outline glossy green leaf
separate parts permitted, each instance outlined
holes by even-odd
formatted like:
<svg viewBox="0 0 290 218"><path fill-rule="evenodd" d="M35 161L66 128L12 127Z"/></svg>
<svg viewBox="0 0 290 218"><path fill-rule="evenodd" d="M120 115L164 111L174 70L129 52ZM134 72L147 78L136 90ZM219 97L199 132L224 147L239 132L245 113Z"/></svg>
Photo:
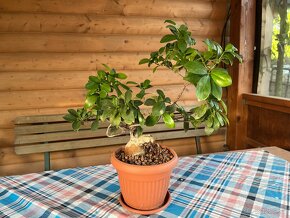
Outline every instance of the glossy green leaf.
<svg viewBox="0 0 290 218"><path fill-rule="evenodd" d="M131 84L136 85L139 84L133 81L127 81L126 84Z"/></svg>
<svg viewBox="0 0 290 218"><path fill-rule="evenodd" d="M220 124L220 126L224 126L225 125L224 120L222 116L219 112L216 112L216 116Z"/></svg>
<svg viewBox="0 0 290 218"><path fill-rule="evenodd" d="M77 131L78 130L80 129L81 123L80 121L74 121L72 124L72 128Z"/></svg>
<svg viewBox="0 0 290 218"><path fill-rule="evenodd" d="M167 19L163 22L165 23L169 23L175 25L177 24L173 21L168 19Z"/></svg>
<svg viewBox="0 0 290 218"><path fill-rule="evenodd" d="M168 113L165 113L162 115L163 119L163 120L165 124L168 128L175 128L175 123L173 119Z"/></svg>
<svg viewBox="0 0 290 218"><path fill-rule="evenodd" d="M176 40L176 36L171 34L169 34L164 36L163 36L161 40L160 39L160 43L164 43L169 42L175 40Z"/></svg>
<svg viewBox="0 0 290 218"><path fill-rule="evenodd" d="M141 59L139 62L139 65L141 65L149 62L150 60L147 58L143 58L145 59Z"/></svg>
<svg viewBox="0 0 290 218"><path fill-rule="evenodd" d="M203 117L207 111L208 107L208 105L206 104L204 104L195 108L194 109L194 113L192 115L195 119L199 119Z"/></svg>
<svg viewBox="0 0 290 218"><path fill-rule="evenodd" d="M185 51L187 47L187 42L186 44L185 40L181 39L182 40L178 40L177 44L178 48L182 51L180 52L185 52Z"/></svg>
<svg viewBox="0 0 290 218"><path fill-rule="evenodd" d="M183 79L191 83L192 84L194 84L196 86L198 82L202 77L202 75L195 74L191 72L187 72L185 77Z"/></svg>
<svg viewBox="0 0 290 218"><path fill-rule="evenodd" d="M157 92L159 96L161 96L162 99L165 99L165 95L163 91L159 89L158 88Z"/></svg>
<svg viewBox="0 0 290 218"><path fill-rule="evenodd" d="M153 106L156 102L154 99L150 98L146 99L147 100L143 103L147 106Z"/></svg>
<svg viewBox="0 0 290 218"><path fill-rule="evenodd" d="M93 95L91 96L87 96L86 98L84 107L86 108L90 108L91 107L95 104L97 97L98 96Z"/></svg>
<svg viewBox="0 0 290 218"><path fill-rule="evenodd" d="M127 92L126 90L125 97L125 102L128 104L130 101L132 97L132 91L128 90Z"/></svg>
<svg viewBox="0 0 290 218"><path fill-rule="evenodd" d="M146 126L153 126L157 123L160 118L160 116L153 116L151 115L147 117L145 123Z"/></svg>
<svg viewBox="0 0 290 218"><path fill-rule="evenodd" d="M210 78L209 76L205 76L201 78L197 84L196 91L196 95L199 100L204 100L208 98L211 92L211 87Z"/></svg>
<svg viewBox="0 0 290 218"><path fill-rule="evenodd" d="M67 115L63 116L64 119L69 122L73 122L77 120L78 119L74 116L70 114L65 114Z"/></svg>
<svg viewBox="0 0 290 218"><path fill-rule="evenodd" d="M210 76L211 74L211 77L216 84L221 87L226 87L232 84L232 80L230 75L228 73L226 69L220 68L216 68L212 70Z"/></svg>
<svg viewBox="0 0 290 218"><path fill-rule="evenodd" d="M206 134L209 135L210 135L214 132L214 128L209 127L205 126L205 130L204 128Z"/></svg>
<svg viewBox="0 0 290 218"><path fill-rule="evenodd" d="M223 109L225 112L226 115L227 113L227 106L223 100L221 100L220 103L222 105Z"/></svg>
<svg viewBox="0 0 290 218"><path fill-rule="evenodd" d="M97 118L96 120L92 122L91 126L91 130L93 130L93 131L98 129L99 125L99 121Z"/></svg>
<svg viewBox="0 0 290 218"><path fill-rule="evenodd" d="M165 111L166 107L164 102L156 102L153 106L152 111L152 115L154 116L158 116L162 115Z"/></svg>
<svg viewBox="0 0 290 218"><path fill-rule="evenodd" d="M123 73L117 73L117 78L122 79L126 79L127 77L127 75Z"/></svg>
<svg viewBox="0 0 290 218"><path fill-rule="evenodd" d="M104 79L106 76L106 72L102 70L99 70L97 73L100 79Z"/></svg>
<svg viewBox="0 0 290 218"><path fill-rule="evenodd" d="M107 92L103 90L101 91L100 92L100 98L105 98L107 96Z"/></svg>
<svg viewBox="0 0 290 218"><path fill-rule="evenodd" d="M72 109L68 109L68 112L75 117L79 117L79 115L76 110Z"/></svg>
<svg viewBox="0 0 290 218"><path fill-rule="evenodd" d="M94 76L89 76L89 80L96 83L100 83L100 79L98 77Z"/></svg>
<svg viewBox="0 0 290 218"><path fill-rule="evenodd" d="M184 66L188 72L195 74L201 75L205 75L207 74L207 70L203 64L197 61L190 61L188 62L184 65Z"/></svg>
<svg viewBox="0 0 290 218"><path fill-rule="evenodd" d="M211 81L211 89L212 95L218 99L219 100L221 100L222 96L222 88L216 84L212 79Z"/></svg>
<svg viewBox="0 0 290 218"><path fill-rule="evenodd" d="M111 91L111 88L109 84L105 83L101 84L101 90L103 90L107 92L107 93Z"/></svg>

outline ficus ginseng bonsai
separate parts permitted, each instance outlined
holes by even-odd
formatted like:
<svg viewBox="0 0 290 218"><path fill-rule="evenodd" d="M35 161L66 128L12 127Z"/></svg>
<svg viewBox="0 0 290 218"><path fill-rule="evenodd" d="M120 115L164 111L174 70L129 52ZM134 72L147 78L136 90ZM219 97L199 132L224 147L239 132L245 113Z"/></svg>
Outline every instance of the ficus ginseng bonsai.
<svg viewBox="0 0 290 218"><path fill-rule="evenodd" d="M119 73L104 64L106 70L98 70L96 76L90 76L86 85L87 93L85 102L83 108L75 110L70 108L67 113L63 118L72 123L73 130L78 130L83 123L88 120L92 120L91 129L93 130L98 129L99 123L107 120L110 124L107 130L107 134L109 137L126 132L130 133L131 138L125 147L125 153L131 155L138 155L143 154L142 144L153 140L151 137L142 135L144 126L154 126L161 118L169 128L175 128L175 119L183 119L185 131L189 129L190 124L196 127L204 123L206 133L209 134L223 126L228 124L226 105L222 99L222 88L231 85L232 81L230 76L227 71L222 65L231 65L236 57L241 63L241 56L237 53L237 49L231 44L227 44L224 50L217 42L207 39L204 42L208 50L200 51L193 47L195 42L188 28L185 24L178 26L174 21L166 20L167 26L171 33L163 37L160 42L166 44L157 51L151 53L150 57L142 59L139 64L155 65L153 72L159 67L165 67L180 75L187 83L184 88L180 93L179 98L187 85L192 85L196 87L196 97L202 103L188 111L178 104L177 99L172 102L170 98L166 96L162 90L157 90L155 94L148 92L151 87L149 79L139 84L133 81L121 82L128 77L123 73ZM140 109L145 106L145 110Z"/></svg>

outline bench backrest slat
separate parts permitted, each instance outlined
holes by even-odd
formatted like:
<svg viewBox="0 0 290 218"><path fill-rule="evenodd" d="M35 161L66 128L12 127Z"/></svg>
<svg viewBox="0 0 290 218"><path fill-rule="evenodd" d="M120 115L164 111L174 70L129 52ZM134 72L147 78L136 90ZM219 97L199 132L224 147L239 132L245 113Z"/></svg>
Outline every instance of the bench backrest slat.
<svg viewBox="0 0 290 218"><path fill-rule="evenodd" d="M129 139L128 135L125 136L119 136L111 138L107 138L88 139L69 141L59 142L55 142L44 144L36 144L23 146L19 146L15 147L16 154L24 154L39 153L55 151L87 148L105 146L111 145L126 144ZM182 130L173 131L165 132L160 132L152 133L152 136L157 140L173 139L180 138L186 138L196 136L201 136L205 135L205 134L203 129L192 129L185 132ZM225 128L221 128L217 133L225 133Z"/></svg>

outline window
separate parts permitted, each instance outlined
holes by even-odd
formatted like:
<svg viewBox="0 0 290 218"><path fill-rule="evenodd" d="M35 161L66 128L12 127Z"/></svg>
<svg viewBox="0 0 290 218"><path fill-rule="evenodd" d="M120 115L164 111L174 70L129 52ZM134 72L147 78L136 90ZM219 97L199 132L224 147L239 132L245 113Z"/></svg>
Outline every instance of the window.
<svg viewBox="0 0 290 218"><path fill-rule="evenodd" d="M259 43L257 47L258 51L256 58L258 62L256 66L256 81L255 81L257 93L263 95L276 96L290 98L290 30L289 26L290 22L290 9L288 9L290 5L290 0L261 0L257 5L257 14L260 15L257 19L257 27L260 28L260 34L257 35Z"/></svg>

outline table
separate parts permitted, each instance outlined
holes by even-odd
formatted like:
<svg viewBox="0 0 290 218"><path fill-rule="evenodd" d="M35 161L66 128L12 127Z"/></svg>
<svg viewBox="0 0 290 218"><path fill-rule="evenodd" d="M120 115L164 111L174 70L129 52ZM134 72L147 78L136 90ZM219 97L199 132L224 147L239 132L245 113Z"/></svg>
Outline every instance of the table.
<svg viewBox="0 0 290 218"><path fill-rule="evenodd" d="M172 201L168 208L157 214L149 216L154 218L161 217L266 217L274 218L279 217L290 217L290 166L288 162L264 150L219 153L204 155L181 157L177 166L173 172L169 190L171 194ZM120 192L116 172L111 165L68 169L0 178L0 217L143 217L126 211L120 206L118 199Z"/></svg>

